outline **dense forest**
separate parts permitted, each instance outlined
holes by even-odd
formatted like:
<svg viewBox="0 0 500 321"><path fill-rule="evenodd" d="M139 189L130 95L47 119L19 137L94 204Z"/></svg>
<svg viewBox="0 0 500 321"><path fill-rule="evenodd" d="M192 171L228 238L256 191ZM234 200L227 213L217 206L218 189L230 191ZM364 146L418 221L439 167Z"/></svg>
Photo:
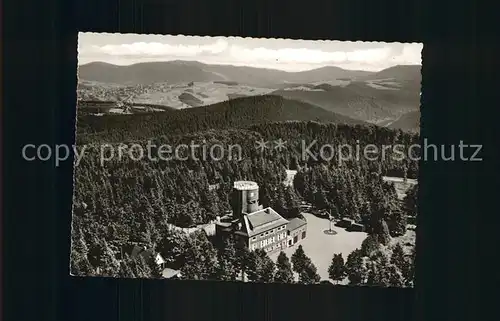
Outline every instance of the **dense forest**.
<svg viewBox="0 0 500 321"><path fill-rule="evenodd" d="M212 129L242 128L251 125L279 121L307 121L312 120L326 122L357 124L367 124L362 121L333 113L316 106L302 102L271 95L238 98L207 106L177 110L166 110L162 112L145 113L140 115L105 115L98 117L79 113L77 121L77 143L88 143L100 141L113 142L122 142L132 139L145 139L189 133Z"/></svg>
<svg viewBox="0 0 500 321"><path fill-rule="evenodd" d="M130 277L160 277L160 272L154 262L141 256L134 258L126 254L118 258L122 245L132 243L143 244L166 259L169 267L181 270L184 278L236 280L244 276L249 280L259 282L292 282L294 272L299 276L299 282L307 284L320 282L315 266L300 249L289 260L283 252L275 263L262 251L248 252L242 245L231 239L222 247L217 247L202 231L189 234L177 231L173 226L185 228L210 222L230 209L229 194L235 180L251 180L259 183L261 204L272 207L285 218L299 217L301 201L308 203L318 210L333 210L338 218L350 218L365 225L377 246L388 246L388 238L405 233L407 216L416 216L416 190L410 191L403 203L398 200L394 186L382 179L384 175L417 178L418 162L409 158L397 159L393 150L386 151L385 157L368 160L363 158L347 160L303 157L303 143L317 142L309 150L316 155L321 144L361 146L372 144L377 146L401 144L405 152L410 145L420 142L417 134L362 124L338 122L334 113L331 119L310 119L299 102L296 109L284 109L290 104L281 98L269 97L250 97L252 103L259 102L254 109L244 107L241 101L221 105L204 107L150 114L103 116L78 115L77 144L86 146L85 153L75 171L71 268L72 274ZM211 146L216 144L241 146L241 157L224 157L219 160L196 158L178 160L111 158L102 164L99 144L108 143L117 146L124 144L176 145L193 141ZM377 283L357 280L353 274L362 260L367 281L370 269L360 253L351 255L341 267L338 255L332 271L350 279L352 284ZM364 256L371 257L372 272L384 264L392 267L403 266L402 262L391 264L389 258L374 250ZM257 141L272 141L278 139L288 142L280 152L270 149L261 151L254 146ZM287 169L297 170L292 187L284 184ZM409 275L409 271L399 268L393 273ZM376 284L391 285L383 280ZM371 279L383 278L371 275ZM157 147L152 147L153 155Z"/></svg>

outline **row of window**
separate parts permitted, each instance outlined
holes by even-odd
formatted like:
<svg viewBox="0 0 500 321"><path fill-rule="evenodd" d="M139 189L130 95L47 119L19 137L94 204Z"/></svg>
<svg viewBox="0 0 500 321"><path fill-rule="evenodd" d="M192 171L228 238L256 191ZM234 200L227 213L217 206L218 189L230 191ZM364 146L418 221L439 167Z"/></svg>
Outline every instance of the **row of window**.
<svg viewBox="0 0 500 321"><path fill-rule="evenodd" d="M286 238L286 233L284 232L270 238L263 240L260 241L260 244L252 244L251 246L251 250L254 250L259 247L262 248L263 248L271 244L278 242L280 242Z"/></svg>
<svg viewBox="0 0 500 321"><path fill-rule="evenodd" d="M265 240L261 241L261 247L266 246L270 244L272 244L276 242L276 241L278 242L286 238L286 233L281 233L277 235Z"/></svg>
<svg viewBox="0 0 500 321"><path fill-rule="evenodd" d="M281 243L277 243L279 244L276 244L272 246L265 249L266 252L270 252L275 250L281 248Z"/></svg>
<svg viewBox="0 0 500 321"><path fill-rule="evenodd" d="M259 235L259 236L252 237L251 240L254 241L258 238L257 237L263 238L264 237L276 233L274 232L278 232L283 230L287 227L284 225L283 225L279 227L268 231Z"/></svg>
<svg viewBox="0 0 500 321"><path fill-rule="evenodd" d="M294 230L292 234L288 233L288 235L292 235L293 236L301 234L299 233L304 233L306 229L304 228L302 228L298 230Z"/></svg>

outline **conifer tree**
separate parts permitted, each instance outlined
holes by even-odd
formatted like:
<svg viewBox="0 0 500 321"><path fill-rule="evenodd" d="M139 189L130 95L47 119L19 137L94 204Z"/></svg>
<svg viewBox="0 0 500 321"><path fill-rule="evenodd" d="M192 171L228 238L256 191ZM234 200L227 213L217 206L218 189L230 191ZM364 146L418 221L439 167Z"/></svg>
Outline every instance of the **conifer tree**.
<svg viewBox="0 0 500 321"><path fill-rule="evenodd" d="M385 245L389 244L391 238L390 235L389 229L386 222L384 220L380 220L376 222L375 230L374 232L377 237L377 240L381 243L379 244Z"/></svg>
<svg viewBox="0 0 500 321"><path fill-rule="evenodd" d="M399 269L393 264L389 264L388 268L387 266L388 285L392 287L397 287L399 288L404 286L404 279Z"/></svg>
<svg viewBox="0 0 500 321"><path fill-rule="evenodd" d="M345 267L344 260L341 253L337 254L334 254L332 261L328 269L329 277L332 280L337 283L343 280L345 276Z"/></svg>
<svg viewBox="0 0 500 321"><path fill-rule="evenodd" d="M247 266L246 273L249 281L252 282L257 282L260 280L261 264L260 260L257 254L258 249L254 251L250 252L249 251L246 263L246 268Z"/></svg>
<svg viewBox="0 0 500 321"><path fill-rule="evenodd" d="M408 269L408 261L405 254L404 250L401 244L400 242L396 243L392 250L391 259L391 263L395 265L400 271L404 271Z"/></svg>
<svg viewBox="0 0 500 321"><path fill-rule="evenodd" d="M90 276L94 274L94 270L92 266L88 260L85 256L83 256L74 250L71 251L70 260L70 271L72 275L79 276Z"/></svg>
<svg viewBox="0 0 500 321"><path fill-rule="evenodd" d="M418 208L418 184L415 184L407 190L406 195L403 200L404 208L405 209L408 216L417 216Z"/></svg>
<svg viewBox="0 0 500 321"><path fill-rule="evenodd" d="M169 267L176 269L180 269L184 264L184 254L186 247L186 239L184 235L170 228L166 228L163 233L163 236L158 245L157 249L160 254L164 259Z"/></svg>
<svg viewBox="0 0 500 321"><path fill-rule="evenodd" d="M116 259L116 255L108 243L104 240L102 254L100 258L101 265L99 267L100 272L99 274L103 276L114 277L119 273L120 267L120 262Z"/></svg>
<svg viewBox="0 0 500 321"><path fill-rule="evenodd" d="M389 216L387 225L390 232L390 235L394 237L404 235L405 231L406 233L407 219L406 214L401 209L392 210Z"/></svg>
<svg viewBox="0 0 500 321"><path fill-rule="evenodd" d="M381 250L378 250L371 254L373 255L370 257L371 263L369 266L372 270L368 273L370 278L370 285L374 285L384 287L390 286L391 275L390 274L390 265L389 258L387 254Z"/></svg>
<svg viewBox="0 0 500 321"><path fill-rule="evenodd" d="M218 265L216 271L216 279L218 280L233 281L237 279L238 273L236 253L236 250L232 239L228 238L229 239L224 240L222 249L218 251Z"/></svg>
<svg viewBox="0 0 500 321"><path fill-rule="evenodd" d="M310 261L304 266L304 267L300 273L299 274L299 283L309 285L318 283L321 279L317 272L317 269L315 265Z"/></svg>
<svg viewBox="0 0 500 321"><path fill-rule="evenodd" d="M293 271L299 274L303 271L305 267L309 262L310 260L306 255L301 244L300 244L294 253L291 258L291 260L293 267Z"/></svg>
<svg viewBox="0 0 500 321"><path fill-rule="evenodd" d="M70 270L72 274L77 275L93 275L94 270L88 258L88 253L89 251L83 234L80 228L73 232L72 238L72 242L70 260Z"/></svg>
<svg viewBox="0 0 500 321"><path fill-rule="evenodd" d="M128 254L125 254L124 257L120 263L118 276L122 278L135 278L136 276L133 270L134 270L133 264L131 263L132 261Z"/></svg>
<svg viewBox="0 0 500 321"><path fill-rule="evenodd" d="M369 256L380 247L380 246L377 235L371 234L370 233L363 241L360 249L362 256Z"/></svg>
<svg viewBox="0 0 500 321"><path fill-rule="evenodd" d="M367 265L367 280L366 284L372 286L376 286L380 284L380 273L377 266L377 263L373 261L369 261Z"/></svg>
<svg viewBox="0 0 500 321"><path fill-rule="evenodd" d="M216 251L208 240L203 232L199 231L191 234L188 241L186 244L186 248L183 255L184 263L183 267L181 269L182 274L186 279L205 280L215 278L217 267L218 269L217 253Z"/></svg>
<svg viewBox="0 0 500 321"><path fill-rule="evenodd" d="M416 247L414 246L408 259L408 268L403 270L402 273L403 277L405 280L405 285L409 287L414 285L415 272L416 266L415 262L416 254Z"/></svg>
<svg viewBox="0 0 500 321"><path fill-rule="evenodd" d="M294 274L293 276L292 266L288 258L284 252L282 250L278 256L276 265L277 269L274 279L276 282L283 283L293 283L294 281Z"/></svg>
<svg viewBox="0 0 500 321"><path fill-rule="evenodd" d="M266 283L273 282L274 277L275 273L275 265L273 261L269 257L265 251L261 249L256 250L251 252L250 253L247 272L249 281L254 282L261 282Z"/></svg>
<svg viewBox="0 0 500 321"><path fill-rule="evenodd" d="M242 238L239 238L235 240L235 257L236 255L235 263L235 267L236 267L238 271L238 275L241 275L241 279L246 282L245 277L246 273L249 267L249 262L251 254L246 243Z"/></svg>
<svg viewBox="0 0 500 321"><path fill-rule="evenodd" d="M276 267L274 262L266 255L266 256L262 258L261 265L261 281L265 283L270 283L274 281L274 276L276 271Z"/></svg>
<svg viewBox="0 0 500 321"><path fill-rule="evenodd" d="M360 285L364 283L367 271L364 265L362 254L360 249L356 249L348 255L345 266L346 273L351 285Z"/></svg>
<svg viewBox="0 0 500 321"><path fill-rule="evenodd" d="M273 282L275 271L275 265L273 261L272 261L264 250L260 249L256 251L256 252L259 263L258 267L259 281L262 282L266 283Z"/></svg>
<svg viewBox="0 0 500 321"><path fill-rule="evenodd" d="M148 262L147 261L153 259L150 257L146 257L143 255L138 255L138 256L132 259L132 265L134 268L134 273L137 278L152 278L153 276L153 272Z"/></svg>

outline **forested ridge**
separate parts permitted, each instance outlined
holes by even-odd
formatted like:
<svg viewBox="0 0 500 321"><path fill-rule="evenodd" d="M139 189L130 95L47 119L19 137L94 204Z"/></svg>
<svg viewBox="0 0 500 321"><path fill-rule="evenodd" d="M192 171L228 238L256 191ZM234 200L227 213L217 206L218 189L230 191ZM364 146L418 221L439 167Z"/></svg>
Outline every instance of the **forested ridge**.
<svg viewBox="0 0 500 321"><path fill-rule="evenodd" d="M211 105L177 110L166 110L162 112L145 113L138 115L105 115L97 117L90 115L78 115L77 122L77 143L104 141L122 142L129 139L139 139L174 135L213 129L240 128L251 125L276 121L313 121L358 124L367 124L361 121L333 113L316 106L298 101L286 99L279 96L265 95L238 98Z"/></svg>
<svg viewBox="0 0 500 321"><path fill-rule="evenodd" d="M259 251L248 253L244 248L229 239L225 247L215 247L202 232L186 235L173 230L171 226L186 227L210 222L229 209L229 196L234 180L255 180L260 186L260 202L265 206L270 206L287 219L300 215L300 202L305 201L318 210L334 210L338 217L347 217L364 224L370 233L384 244L384 238L404 234L407 214L413 213L411 201L399 202L393 184L381 180L384 175L416 178L418 171L417 161L394 159L390 150L384 159L372 160L361 159L344 161L341 165L336 160L302 159L303 142L317 142L310 150L314 153L322 144L362 146L373 144L378 146L400 144L407 147L420 141L418 135L374 126L315 121L305 114L302 119L292 119L298 112L288 113L280 103L247 111L237 104L234 110L223 105L220 112L211 113L202 107L197 111L183 113L171 112L126 116L78 116L77 143L87 145L84 156L75 168L74 206L72 244L72 273L79 275L101 275L131 277L158 277L159 273L155 264L144 259L125 256L119 261L116 256L122 244L131 243L145 244L164 257L172 268L180 268L185 278L235 280L241 271L246 271L247 279L264 282L289 280L287 258L281 257L277 266ZM242 158L170 160L134 160L128 157L111 159L101 165L99 143L126 144L136 143L146 147L148 142L158 146L166 144L173 145L191 142L241 146ZM303 283L318 283L314 265L304 258L297 271ZM269 149L262 152L254 147L257 140L272 141L278 139L286 141L285 148L279 152ZM298 170L292 187L285 185L286 169ZM253 97L250 99L268 99L272 102L283 101L272 97Z"/></svg>

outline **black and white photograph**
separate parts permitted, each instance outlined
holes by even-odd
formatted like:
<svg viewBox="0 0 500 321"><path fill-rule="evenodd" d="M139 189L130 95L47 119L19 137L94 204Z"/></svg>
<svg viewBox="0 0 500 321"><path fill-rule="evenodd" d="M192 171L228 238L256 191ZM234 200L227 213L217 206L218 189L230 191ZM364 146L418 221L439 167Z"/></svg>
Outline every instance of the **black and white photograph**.
<svg viewBox="0 0 500 321"><path fill-rule="evenodd" d="M78 63L77 108L70 270L71 276L272 283L317 284L386 287L413 287L415 266L420 145L421 53L423 45L419 43L358 42L252 38L90 33L80 33L78 39Z"/></svg>

